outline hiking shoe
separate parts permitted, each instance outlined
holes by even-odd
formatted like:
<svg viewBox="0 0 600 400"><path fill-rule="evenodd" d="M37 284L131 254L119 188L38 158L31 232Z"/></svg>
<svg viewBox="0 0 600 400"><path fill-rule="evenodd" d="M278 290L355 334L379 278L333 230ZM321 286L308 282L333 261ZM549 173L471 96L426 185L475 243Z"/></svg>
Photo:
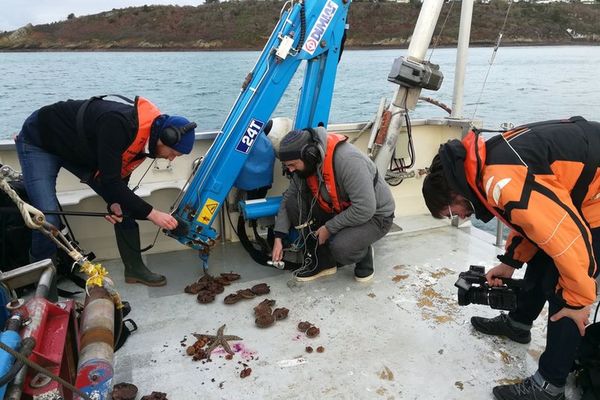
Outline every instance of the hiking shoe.
<svg viewBox="0 0 600 400"><path fill-rule="evenodd" d="M477 316L471 318L471 323L476 330L482 333L489 335L504 336L518 343L526 344L531 341L531 334L529 329L526 329L517 327L512 323L507 314L501 313L499 316L492 318L477 317Z"/></svg>
<svg viewBox="0 0 600 400"><path fill-rule="evenodd" d="M537 372L536 375L527 378L521 382L516 384L504 385L493 387L493 394L497 400L565 400L564 388L558 387L548 382L544 381ZM542 383L540 384L534 379L538 376Z"/></svg>
<svg viewBox="0 0 600 400"><path fill-rule="evenodd" d="M368 246L367 253L364 258L357 263L354 270L355 280L359 282L365 282L369 281L373 278L374 274L373 262L374 258L374 250L372 246Z"/></svg>
<svg viewBox="0 0 600 400"><path fill-rule="evenodd" d="M295 274L295 279L300 282L306 282L310 281L327 276L335 274L337 271L337 266L326 268L321 268L301 269Z"/></svg>

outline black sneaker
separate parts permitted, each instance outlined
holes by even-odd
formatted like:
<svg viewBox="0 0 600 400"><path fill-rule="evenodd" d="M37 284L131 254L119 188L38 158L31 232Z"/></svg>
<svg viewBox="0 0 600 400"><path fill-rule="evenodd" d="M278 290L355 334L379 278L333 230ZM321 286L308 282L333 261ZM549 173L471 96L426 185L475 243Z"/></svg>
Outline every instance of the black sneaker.
<svg viewBox="0 0 600 400"><path fill-rule="evenodd" d="M295 279L300 282L311 281L323 277L335 274L337 270L336 264L327 246L317 246L314 253L310 252L306 252L302 267L294 272Z"/></svg>
<svg viewBox="0 0 600 400"><path fill-rule="evenodd" d="M359 282L365 282L369 281L373 278L374 274L373 262L374 258L374 250L372 246L368 246L367 253L363 259L356 264L354 272L355 276L355 280Z"/></svg>
<svg viewBox="0 0 600 400"><path fill-rule="evenodd" d="M493 394L497 400L565 400L565 395L564 390L546 382L545 381L543 386L540 385L535 381L533 376L527 378L520 383L514 384L497 386L493 388ZM553 391L556 394L552 394Z"/></svg>
<svg viewBox="0 0 600 400"><path fill-rule="evenodd" d="M337 266L326 268L321 268L323 269L317 268L308 269L303 268L299 269L295 274L296 280L300 282L305 282L310 281L327 276L335 274L337 271Z"/></svg>
<svg viewBox="0 0 600 400"><path fill-rule="evenodd" d="M502 313L498 316L493 318L475 317L471 317L471 323L476 330L482 333L489 335L504 336L518 343L526 344L531 341L531 335L530 330L516 327L512 325L507 314Z"/></svg>

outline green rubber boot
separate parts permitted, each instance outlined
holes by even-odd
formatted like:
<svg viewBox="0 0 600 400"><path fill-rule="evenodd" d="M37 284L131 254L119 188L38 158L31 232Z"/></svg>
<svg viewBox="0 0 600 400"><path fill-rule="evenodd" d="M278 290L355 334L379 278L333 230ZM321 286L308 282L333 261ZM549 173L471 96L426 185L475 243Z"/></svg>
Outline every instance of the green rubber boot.
<svg viewBox="0 0 600 400"><path fill-rule="evenodd" d="M154 273L147 268L143 262L140 251L140 242L139 227L129 228L125 229L119 224L114 225L117 244L122 261L124 265L124 274L126 283L140 283L149 286L164 286L167 282L166 277L162 275Z"/></svg>

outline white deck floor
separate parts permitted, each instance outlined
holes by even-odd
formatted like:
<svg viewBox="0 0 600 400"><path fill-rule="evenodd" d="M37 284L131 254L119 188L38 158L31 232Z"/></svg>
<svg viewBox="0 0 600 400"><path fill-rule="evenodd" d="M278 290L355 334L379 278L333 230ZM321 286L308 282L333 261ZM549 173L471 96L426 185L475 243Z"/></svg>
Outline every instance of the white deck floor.
<svg viewBox="0 0 600 400"><path fill-rule="evenodd" d="M183 293L183 287L200 277L201 269L196 253L192 250L149 256L149 268L168 276L169 285L159 288L123 284L121 262L105 262L124 298L133 305L131 315L140 328L115 355L115 383L130 382L138 386L142 395L155 391L166 392L169 400L218 399L492 399L492 386L525 377L534 372L545 342L545 313L534 325L532 342L528 345L515 344L507 339L479 335L470 327L469 318L474 315L495 316L497 312L485 306L458 307L454 285L458 274L472 264L493 265L500 250L492 246L493 238L473 228L452 228L425 216L395 221L405 230L387 236L375 245L376 274L373 282L361 284L354 281L352 267L339 268L337 275L310 283L290 284L291 273L255 264L238 244L215 247L210 260L210 272L215 275L233 270L243 277L226 288L211 305L197 304L195 296ZM212 363L193 362L180 343L186 337L188 346L194 342L193 332L214 334L223 323L227 325L225 333L241 336L243 340L232 360L226 360L222 349L213 352ZM254 325L253 307L265 298L276 299L276 306L290 308L289 317L264 330ZM265 281L271 288L270 294L230 305L222 304L225 295ZM296 329L297 324L305 319L320 327L320 336L310 339ZM253 370L249 377L239 378L243 361ZM306 353L305 346L325 346L324 353ZM437 228L417 230L438 224Z"/></svg>

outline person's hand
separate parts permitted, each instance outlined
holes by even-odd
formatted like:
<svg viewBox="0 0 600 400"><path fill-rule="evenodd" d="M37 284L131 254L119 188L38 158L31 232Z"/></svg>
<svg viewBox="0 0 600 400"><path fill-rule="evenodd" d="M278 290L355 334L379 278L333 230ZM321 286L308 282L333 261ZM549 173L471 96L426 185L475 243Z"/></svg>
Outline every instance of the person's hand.
<svg viewBox="0 0 600 400"><path fill-rule="evenodd" d="M331 235L329 231L327 229L325 225L324 225L317 229L315 233L316 238L317 237L319 245L323 244L328 240Z"/></svg>
<svg viewBox="0 0 600 400"><path fill-rule="evenodd" d="M504 263L500 263L491 269L486 273L486 279L489 286L500 286L504 285L501 278L511 278L515 270L516 269Z"/></svg>
<svg viewBox="0 0 600 400"><path fill-rule="evenodd" d="M274 262L278 262L282 260L283 254L283 246L282 239L276 237L274 240L272 252L272 261Z"/></svg>
<svg viewBox="0 0 600 400"><path fill-rule="evenodd" d="M156 225L164 229L168 230L172 230L176 228L178 224L177 220L171 215L155 209L153 209L146 218L152 222Z"/></svg>
<svg viewBox="0 0 600 400"><path fill-rule="evenodd" d="M122 210L120 204L116 203L112 203L109 208L111 213L105 216L106 220L114 225L114 224L122 222L123 220Z"/></svg>
<svg viewBox="0 0 600 400"><path fill-rule="evenodd" d="M572 309L564 307L556 313L550 317L551 321L555 322L559 320L564 317L571 318L576 324L579 330L581 336L585 336L585 330L586 326L590 324L589 317L591 309L591 306L587 306L581 309Z"/></svg>

